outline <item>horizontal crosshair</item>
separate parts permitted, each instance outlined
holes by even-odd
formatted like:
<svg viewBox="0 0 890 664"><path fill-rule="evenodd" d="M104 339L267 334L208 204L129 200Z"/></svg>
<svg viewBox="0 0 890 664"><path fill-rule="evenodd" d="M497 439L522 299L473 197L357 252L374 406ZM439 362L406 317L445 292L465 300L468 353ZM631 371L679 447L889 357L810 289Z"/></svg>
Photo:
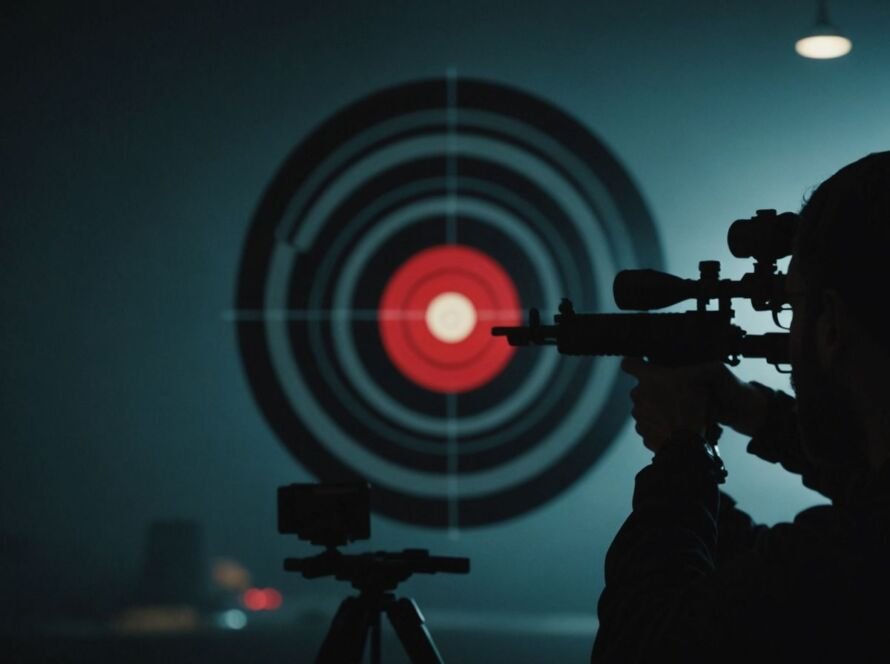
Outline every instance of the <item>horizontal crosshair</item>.
<svg viewBox="0 0 890 664"><path fill-rule="evenodd" d="M228 322L285 321L309 321L352 320L366 322L374 322L384 320L425 320L426 310L390 309L386 310L364 309L304 309L270 308L268 309L226 309L221 312L221 318ZM522 315L522 311L514 309L496 310L481 309L476 311L477 321L501 320Z"/></svg>

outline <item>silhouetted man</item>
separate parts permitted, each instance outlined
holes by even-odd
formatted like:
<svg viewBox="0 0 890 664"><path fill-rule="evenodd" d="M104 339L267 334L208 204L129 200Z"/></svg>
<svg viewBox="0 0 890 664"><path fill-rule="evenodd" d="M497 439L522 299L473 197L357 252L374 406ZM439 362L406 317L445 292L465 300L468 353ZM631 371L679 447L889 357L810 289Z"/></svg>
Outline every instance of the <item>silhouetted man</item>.
<svg viewBox="0 0 890 664"><path fill-rule="evenodd" d="M592 662L726 662L890 661L890 430L890 324L888 320L890 281L890 151L871 155L844 168L820 185L804 206L785 289L794 314L789 337L795 398L761 385L739 381L722 365L667 370L627 358L621 366L640 381L631 393L636 429L654 460L637 475L631 513L611 545L605 563L606 586L598 604L600 627L593 647ZM804 484L828 497L832 503L804 510L790 522L770 527L755 525L718 486L722 463L704 439L708 411L721 423L751 437L747 451L801 475Z"/></svg>

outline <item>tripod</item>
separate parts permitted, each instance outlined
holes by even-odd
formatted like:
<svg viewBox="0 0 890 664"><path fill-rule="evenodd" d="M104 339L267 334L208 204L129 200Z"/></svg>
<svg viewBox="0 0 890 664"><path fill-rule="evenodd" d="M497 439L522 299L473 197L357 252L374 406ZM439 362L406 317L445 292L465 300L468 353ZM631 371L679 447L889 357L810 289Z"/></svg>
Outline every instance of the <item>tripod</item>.
<svg viewBox="0 0 890 664"><path fill-rule="evenodd" d="M443 662L416 603L410 598L397 598L393 592L399 583L415 573L468 573L470 560L462 558L430 556L426 550L411 549L398 553L378 552L354 555L345 555L332 548L317 556L303 559L287 558L284 562L285 571L299 571L306 579L334 575L337 579L350 581L359 592L358 596L348 597L341 603L317 655L316 664L361 664L369 633L371 644L370 655L372 664L379 664L381 660L381 615L384 611L412 664L439 664Z"/></svg>

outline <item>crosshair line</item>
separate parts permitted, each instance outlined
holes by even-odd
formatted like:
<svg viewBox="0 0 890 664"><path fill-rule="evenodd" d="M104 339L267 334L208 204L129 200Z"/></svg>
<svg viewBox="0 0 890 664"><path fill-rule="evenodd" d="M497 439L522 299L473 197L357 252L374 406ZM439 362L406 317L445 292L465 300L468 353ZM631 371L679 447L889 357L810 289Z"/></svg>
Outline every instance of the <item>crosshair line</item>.
<svg viewBox="0 0 890 664"><path fill-rule="evenodd" d="M446 122L447 126L446 139L446 187L447 191L446 204L446 244L457 244L457 223L456 214L458 187L456 151L456 136L458 107L457 106L457 71L455 67L449 67L446 71Z"/></svg>
<svg viewBox="0 0 890 664"><path fill-rule="evenodd" d="M459 494L459 472L458 463L459 459L458 438L458 394L451 392L446 395L446 404L447 476L448 536L452 539L459 539L460 533L459 506L458 498Z"/></svg>
<svg viewBox="0 0 890 664"><path fill-rule="evenodd" d="M372 322L391 320L425 320L427 311L418 309L409 310L403 309L309 309L268 308L270 309L226 309L221 312L221 318L227 322L288 321L307 321L311 322L341 320ZM484 309L476 311L477 321L497 321L513 319L522 315L522 311L514 309Z"/></svg>

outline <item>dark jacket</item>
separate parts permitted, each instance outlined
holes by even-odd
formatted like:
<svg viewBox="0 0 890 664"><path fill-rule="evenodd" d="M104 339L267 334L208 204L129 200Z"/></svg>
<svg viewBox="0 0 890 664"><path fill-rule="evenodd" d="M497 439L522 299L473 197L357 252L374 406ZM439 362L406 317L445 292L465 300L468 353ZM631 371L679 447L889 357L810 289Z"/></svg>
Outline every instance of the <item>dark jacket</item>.
<svg viewBox="0 0 890 664"><path fill-rule="evenodd" d="M749 443L748 451L802 475L803 483L831 498L832 504L806 509L791 522L769 527L757 525L719 488L702 448L666 445L636 477L632 512L619 531L608 552L605 567L605 587L598 604L600 626L592 652L591 662L847 662L890 661L890 476L861 474L817 468L805 455L798 438L792 397L769 389L772 405L768 421Z"/></svg>

